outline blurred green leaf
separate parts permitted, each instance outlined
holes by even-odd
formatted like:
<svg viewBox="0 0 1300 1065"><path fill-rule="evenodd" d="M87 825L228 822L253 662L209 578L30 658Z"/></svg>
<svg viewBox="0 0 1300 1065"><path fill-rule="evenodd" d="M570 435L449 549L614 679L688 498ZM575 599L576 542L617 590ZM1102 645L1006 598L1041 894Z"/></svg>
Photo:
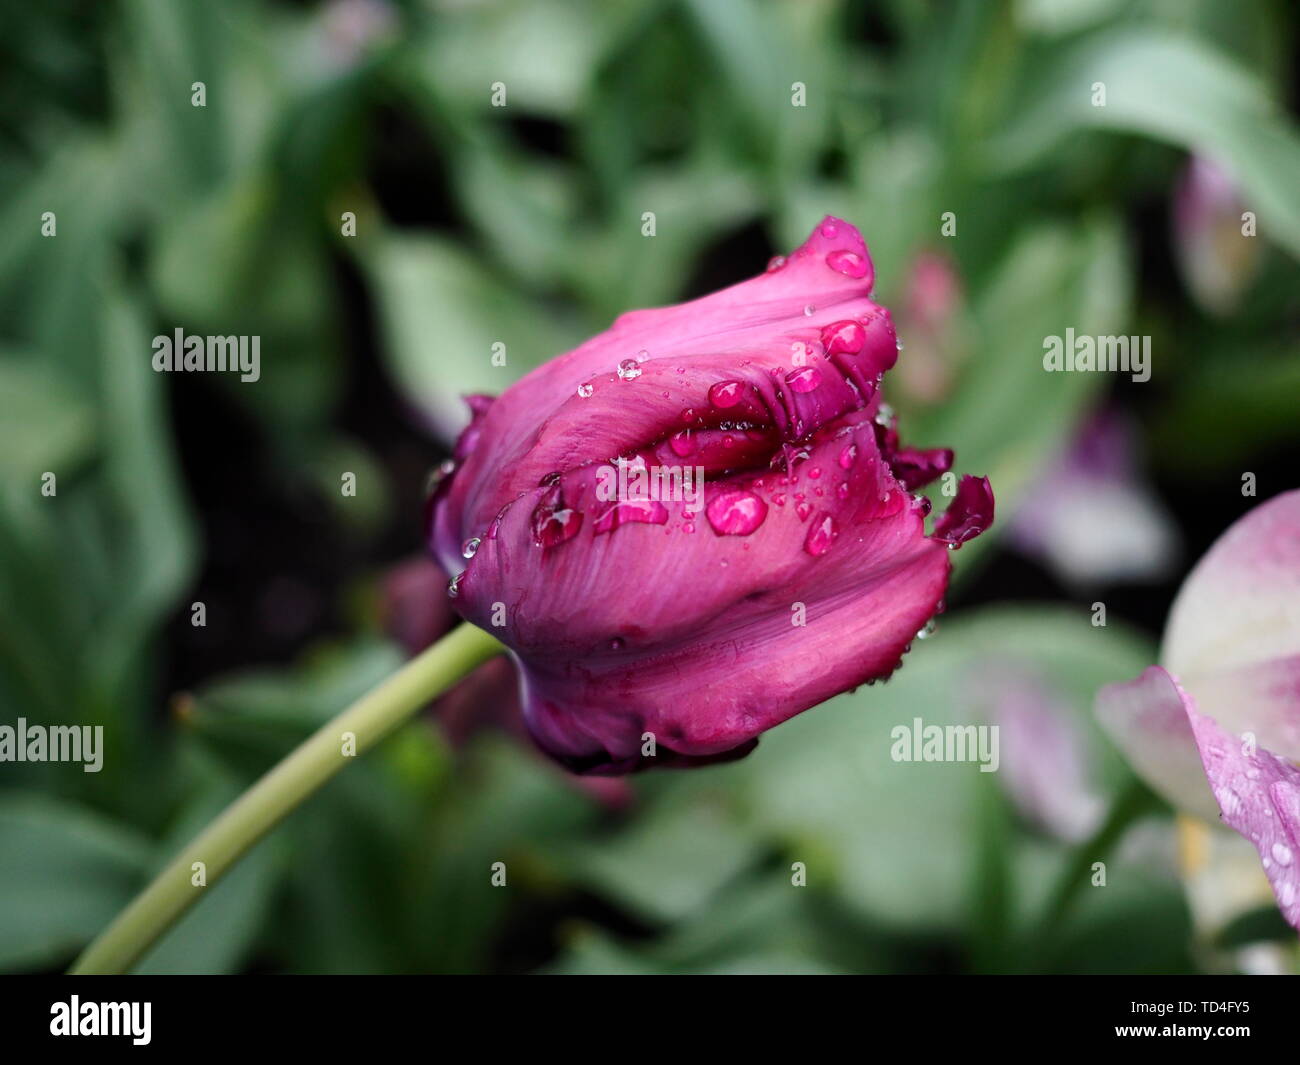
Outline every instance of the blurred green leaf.
<svg viewBox="0 0 1300 1065"><path fill-rule="evenodd" d="M7 792L0 795L0 910L0 966L9 969L31 969L61 964L98 933L137 890L148 867L151 851L147 841L132 829L76 805L29 794Z"/></svg>
<svg viewBox="0 0 1300 1065"><path fill-rule="evenodd" d="M907 438L921 445L953 447L958 471L988 476L996 495L998 519L992 532L962 549L961 565L987 550L1015 512L1016 502L1045 465L1065 445L1089 403L1105 384L1105 373L1049 373L1043 367L1044 339L1074 329L1078 334L1105 335L1123 333L1129 314L1131 265L1123 237L1113 220L1102 216L1075 230L1058 227L1034 228L1020 237L999 269L974 299L975 353L963 367L949 401L906 422Z"/></svg>
<svg viewBox="0 0 1300 1065"><path fill-rule="evenodd" d="M468 420L459 396L481 392L496 394L529 369L573 346L576 336L547 308L510 287L502 278L492 276L472 257L452 243L438 238L388 233L365 242L360 259L375 289L385 338L384 353L398 385L407 398L447 432ZM505 366L493 366L493 344L505 344Z"/></svg>
<svg viewBox="0 0 1300 1065"><path fill-rule="evenodd" d="M1036 79L1017 93L1025 107L988 148L987 165L1001 172L1041 162L1048 152L1083 128L1111 129L1144 135L1212 157L1227 166L1244 190L1248 208L1258 214L1259 232L1300 256L1300 203L1293 192L1300 169L1300 140L1294 126L1251 73L1199 41L1133 28L1086 39L1037 73ZM1105 106L1092 105L1093 84L1105 85Z"/></svg>
<svg viewBox="0 0 1300 1065"><path fill-rule="evenodd" d="M0 482L32 488L44 471L67 473L77 468L91 452L96 436L95 412L81 395L50 368L31 360L6 355L0 359Z"/></svg>
<svg viewBox="0 0 1300 1065"><path fill-rule="evenodd" d="M1100 684L1131 677L1152 660L1153 649L1120 628L1092 628L1086 612L1054 609L989 608L941 622L936 636L917 646L888 684L858 690L801 715L772 732L746 761L718 769L741 794L757 824L785 839L790 859L807 861L809 884L828 888L850 908L891 928L958 927L968 911L980 805L975 788L999 787L995 774L980 773L974 764L894 762L891 758L891 730L921 717L926 725L973 723L980 719L969 688L982 668L1026 668L1049 680L1054 692L1075 710L1082 733L1092 737L1094 768L1104 780L1106 761L1116 757L1101 741L1090 714L1093 696Z"/></svg>
<svg viewBox="0 0 1300 1065"><path fill-rule="evenodd" d="M572 875L640 916L666 923L697 913L729 881L754 864L760 853L761 843L748 828L717 803L692 797L696 801L669 803L655 807L633 823L619 826L615 836L578 843L567 851L565 862L574 864Z"/></svg>

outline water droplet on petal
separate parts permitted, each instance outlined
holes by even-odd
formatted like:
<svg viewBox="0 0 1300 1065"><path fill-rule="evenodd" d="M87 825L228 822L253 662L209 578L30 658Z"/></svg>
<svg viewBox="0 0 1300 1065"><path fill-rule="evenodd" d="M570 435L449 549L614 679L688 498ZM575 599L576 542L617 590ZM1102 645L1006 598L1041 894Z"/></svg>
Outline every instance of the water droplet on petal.
<svg viewBox="0 0 1300 1065"><path fill-rule="evenodd" d="M816 557L823 555L830 549L836 534L833 518L830 514L822 513L809 529L804 543L804 547L807 553Z"/></svg>
<svg viewBox="0 0 1300 1065"><path fill-rule="evenodd" d="M920 640L924 640L930 638L937 630L937 624L932 617L925 624L915 635L915 639Z"/></svg>
<svg viewBox="0 0 1300 1065"><path fill-rule="evenodd" d="M471 537L464 542L461 549L462 556L468 560L474 557L481 542L480 538L476 537Z"/></svg>
<svg viewBox="0 0 1300 1065"><path fill-rule="evenodd" d="M815 390L821 383L821 375L815 367L807 367L794 371L787 375L786 380L792 390L798 393L806 393Z"/></svg>
<svg viewBox="0 0 1300 1065"><path fill-rule="evenodd" d="M622 379L629 380L638 378L643 372L635 359L628 358L619 363L617 370L618 377Z"/></svg>
<svg viewBox="0 0 1300 1065"><path fill-rule="evenodd" d="M736 380L730 380L717 383L710 387L708 394L709 401L716 407L725 409L736 405L743 399L745 387L743 382Z"/></svg>
<svg viewBox="0 0 1300 1065"><path fill-rule="evenodd" d="M806 521L812 513L812 505L806 502L799 502L795 508L796 513L800 521Z"/></svg>
<svg viewBox="0 0 1300 1065"><path fill-rule="evenodd" d="M595 522L594 535L608 533L625 524L631 523L663 525L669 521L668 509L660 502L655 500L627 500L613 503Z"/></svg>
<svg viewBox="0 0 1300 1065"><path fill-rule="evenodd" d="M856 252L845 250L838 250L828 253L826 259L827 265L836 271L851 278L858 279L864 278L868 271L868 264L865 258Z"/></svg>
<svg viewBox="0 0 1300 1065"><path fill-rule="evenodd" d="M586 398L592 395L594 391L593 385L589 383L583 383L578 386L576 390L577 397Z"/></svg>
<svg viewBox="0 0 1300 1065"><path fill-rule="evenodd" d="M723 491L715 495L706 507L706 516L710 524L719 535L750 535L763 523L767 513L767 506L760 497L750 491L734 489Z"/></svg>
<svg viewBox="0 0 1300 1065"><path fill-rule="evenodd" d="M536 507L531 517L531 524L534 543L538 546L547 548L556 546L575 536L581 528L583 516L580 512L557 502L543 502Z"/></svg>
<svg viewBox="0 0 1300 1065"><path fill-rule="evenodd" d="M771 258L768 263L766 268L767 272L773 272L780 269L785 266L787 261L785 256L778 255Z"/></svg>
<svg viewBox="0 0 1300 1065"><path fill-rule="evenodd" d="M669 442L671 448L675 455L683 458L688 456L696 451L696 444L691 430L683 430L670 437Z"/></svg>
<svg viewBox="0 0 1300 1065"><path fill-rule="evenodd" d="M1274 859L1279 865L1288 866L1292 863L1293 858L1293 854L1290 848L1285 844L1281 842L1274 842L1271 848L1271 852Z"/></svg>
<svg viewBox="0 0 1300 1065"><path fill-rule="evenodd" d="M843 448L838 459L838 463L841 468L847 470L853 467L857 457L857 445L852 443Z"/></svg>
<svg viewBox="0 0 1300 1065"><path fill-rule="evenodd" d="M823 327L821 333L821 342L828 357L839 353L856 354L862 350L866 342L866 331L859 322L849 319L845 319L831 323Z"/></svg>
<svg viewBox="0 0 1300 1065"><path fill-rule="evenodd" d="M458 598L460 583L464 573L453 576L450 580L447 587L447 593L449 598Z"/></svg>
<svg viewBox="0 0 1300 1065"><path fill-rule="evenodd" d="M820 228L820 232L821 236L827 239L832 239L838 235L838 226L832 222L826 222Z"/></svg>
<svg viewBox="0 0 1300 1065"><path fill-rule="evenodd" d="M803 309L804 316L811 317L815 313L816 309L815 305L811 304L807 304Z"/></svg>

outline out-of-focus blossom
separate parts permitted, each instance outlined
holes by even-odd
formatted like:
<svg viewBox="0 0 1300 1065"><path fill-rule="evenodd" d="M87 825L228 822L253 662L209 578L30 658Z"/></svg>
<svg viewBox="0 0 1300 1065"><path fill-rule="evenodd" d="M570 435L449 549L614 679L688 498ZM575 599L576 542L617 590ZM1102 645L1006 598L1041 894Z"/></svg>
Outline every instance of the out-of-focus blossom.
<svg viewBox="0 0 1300 1065"><path fill-rule="evenodd" d="M1178 537L1171 518L1139 476L1134 432L1118 414L1104 410L1087 418L1064 450L1044 470L1013 519L1007 534L1019 550L1046 563L1063 581L1072 586L1102 582L1155 580L1166 574L1178 555Z"/></svg>
<svg viewBox="0 0 1300 1065"><path fill-rule="evenodd" d="M1087 837L1099 824L1104 803L1095 786L1087 738L1074 719L1073 711L1045 679L1011 662L998 662L983 670L972 680L972 697L983 706L985 716L999 728L1001 753L999 779L1022 817L1059 839L1073 841Z"/></svg>
<svg viewBox="0 0 1300 1065"><path fill-rule="evenodd" d="M1284 917L1300 929L1300 743L1300 491L1292 491L1256 507L1221 536L1188 576L1172 609L1161 653L1166 668L1151 666L1137 680L1103 689L1098 698L1098 713L1106 728L1146 780L1177 806L1209 821L1218 817L1252 843Z"/></svg>
<svg viewBox="0 0 1300 1065"><path fill-rule="evenodd" d="M906 358L901 360L896 370L897 386L902 397L924 404L936 404L951 392L956 371L965 358L967 350L962 323L964 303L959 275L951 259L943 253L927 251L918 255L912 265L906 286L899 330L906 338Z"/></svg>
<svg viewBox="0 0 1300 1065"><path fill-rule="evenodd" d="M496 400L474 398L474 419L455 448L456 469L437 490L431 506L430 542L443 567L458 573L450 587L456 611L500 638L512 651L524 679L524 717L539 746L575 772L617 774L651 766L702 764L744 756L760 733L844 690L893 672L913 637L940 607L951 569L947 551L990 526L994 501L987 480L967 477L927 536L927 501L913 492L951 466L952 453L901 447L894 418L882 404L881 380L897 359L898 344L889 313L869 299L874 274L866 246L855 227L828 216L801 247L753 279L683 305L625 313L610 329L528 375ZM659 492L610 492L609 474L619 469L658 479Z"/></svg>
<svg viewBox="0 0 1300 1065"><path fill-rule="evenodd" d="M1255 274L1258 257L1256 237L1243 232L1244 206L1235 181L1223 166L1204 156L1192 156L1176 188L1174 208L1174 245L1179 266L1189 290L1203 308L1215 314L1228 314L1238 305L1243 290Z"/></svg>
<svg viewBox="0 0 1300 1065"><path fill-rule="evenodd" d="M384 41L391 39L396 32L398 19L396 8L386 0L327 0L319 12L320 46L326 64L337 69L347 69L357 64L371 50Z"/></svg>

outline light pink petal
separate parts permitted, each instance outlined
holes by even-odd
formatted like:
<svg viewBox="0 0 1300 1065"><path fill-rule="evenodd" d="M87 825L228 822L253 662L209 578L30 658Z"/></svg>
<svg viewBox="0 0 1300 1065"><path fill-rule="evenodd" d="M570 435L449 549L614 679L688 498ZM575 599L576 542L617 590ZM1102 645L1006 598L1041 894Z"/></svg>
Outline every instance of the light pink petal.
<svg viewBox="0 0 1300 1065"><path fill-rule="evenodd" d="M1208 787L1186 710L1186 695L1168 672L1157 666L1150 666L1135 680L1106 686L1099 691L1096 701L1096 713L1104 729L1142 778L1176 807L1198 815L1207 820L1214 820L1218 811Z"/></svg>
<svg viewBox="0 0 1300 1065"><path fill-rule="evenodd" d="M1300 654L1240 667L1198 674L1188 686L1200 710L1215 720L1220 726L1237 735L1253 734L1259 745L1293 761L1300 761Z"/></svg>
<svg viewBox="0 0 1300 1065"><path fill-rule="evenodd" d="M1259 505L1233 524L1200 560L1186 580L1174 604L1166 630L1161 661L1195 692L1200 675L1213 671L1260 664L1270 660L1300 655L1300 489L1279 495ZM1221 721L1220 708L1202 703L1204 710Z"/></svg>

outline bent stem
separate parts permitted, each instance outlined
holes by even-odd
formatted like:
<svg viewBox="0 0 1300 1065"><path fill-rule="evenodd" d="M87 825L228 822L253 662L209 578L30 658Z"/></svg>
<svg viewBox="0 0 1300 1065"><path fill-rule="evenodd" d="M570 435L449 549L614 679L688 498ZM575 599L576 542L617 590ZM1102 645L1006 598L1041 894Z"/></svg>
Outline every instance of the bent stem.
<svg viewBox="0 0 1300 1065"><path fill-rule="evenodd" d="M318 730L249 789L173 859L80 956L69 971L74 974L126 972L182 914L259 840L348 763L352 755L369 749L466 674L504 649L496 639L472 625L463 624L406 664L401 669ZM206 886L195 886L191 880L195 862L203 862Z"/></svg>
<svg viewBox="0 0 1300 1065"><path fill-rule="evenodd" d="M1035 925L1030 941L1043 950L1058 942L1060 926L1072 910L1084 886L1090 883L1094 864L1106 858L1128 828L1140 818L1160 809L1161 802L1140 778L1130 775L1118 790L1104 819L1091 836L1071 850L1050 892Z"/></svg>

